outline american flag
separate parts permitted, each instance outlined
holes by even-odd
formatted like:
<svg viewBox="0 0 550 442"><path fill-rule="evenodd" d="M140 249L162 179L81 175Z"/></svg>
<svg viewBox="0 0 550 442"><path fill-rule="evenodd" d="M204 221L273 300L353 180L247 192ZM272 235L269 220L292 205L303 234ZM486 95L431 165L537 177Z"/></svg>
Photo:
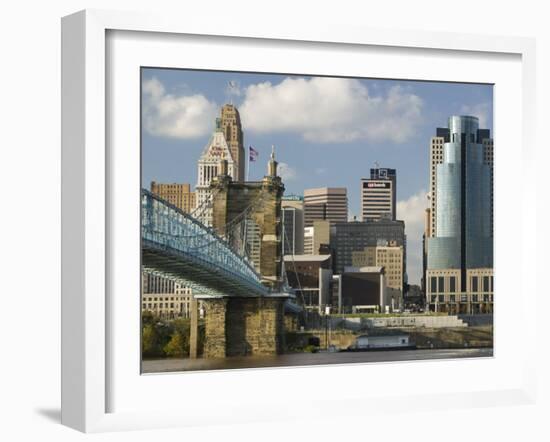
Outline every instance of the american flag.
<svg viewBox="0 0 550 442"><path fill-rule="evenodd" d="M249 161L253 162L254 160L255 162L259 154L259 152L255 150L252 146L249 146Z"/></svg>

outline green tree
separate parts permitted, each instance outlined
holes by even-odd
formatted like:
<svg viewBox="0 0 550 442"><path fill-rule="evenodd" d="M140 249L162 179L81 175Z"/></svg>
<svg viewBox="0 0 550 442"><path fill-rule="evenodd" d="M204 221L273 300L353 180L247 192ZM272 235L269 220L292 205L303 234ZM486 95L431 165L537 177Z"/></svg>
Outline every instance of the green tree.
<svg viewBox="0 0 550 442"><path fill-rule="evenodd" d="M142 327L146 326L147 325L152 324L158 320L153 313L153 312L147 310L142 312L142 317L141 315L142 323Z"/></svg>
<svg viewBox="0 0 550 442"><path fill-rule="evenodd" d="M156 355L157 343L158 339L155 328L153 324L149 324L144 326L142 330L142 355L145 357L152 357Z"/></svg>
<svg viewBox="0 0 550 442"><path fill-rule="evenodd" d="M161 320L157 320L157 321L149 323L143 326L142 331L142 357L164 357L165 355L164 348L170 340L174 330L173 326Z"/></svg>
<svg viewBox="0 0 550 442"><path fill-rule="evenodd" d="M187 349L182 335L176 332L172 336L170 340L164 347L164 352L167 356L174 357L180 357L188 355L188 347Z"/></svg>
<svg viewBox="0 0 550 442"><path fill-rule="evenodd" d="M172 324L173 332L170 340L163 349L167 356L178 357L188 356L190 351L190 320L188 319L180 318L173 321Z"/></svg>

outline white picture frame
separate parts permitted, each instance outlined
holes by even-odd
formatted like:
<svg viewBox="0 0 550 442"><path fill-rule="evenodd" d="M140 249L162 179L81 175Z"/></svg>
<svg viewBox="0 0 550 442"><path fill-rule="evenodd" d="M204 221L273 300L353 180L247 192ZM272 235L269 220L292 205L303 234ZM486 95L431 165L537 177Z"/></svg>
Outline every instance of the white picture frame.
<svg viewBox="0 0 550 442"><path fill-rule="evenodd" d="M157 36L211 36L290 44L302 43L335 45L339 48L374 47L381 51L399 48L403 52L418 49L430 51L432 55L451 53L467 53L480 59L486 54L499 54L518 58L521 68L521 82L519 131L521 147L518 151L524 168L534 161L535 119L535 45L532 39L523 38L406 31L396 33L386 30L319 25L297 26L282 23L260 28L252 22L226 23L194 17L157 16L150 14L87 10L63 18L62 25L62 339L62 423L84 432L197 425L207 425L213 416L205 416L199 403L195 413L176 409L157 409L115 410L109 402L110 391L114 388L111 374L113 358L109 335L113 319L109 294L109 246L114 231L108 228L114 200L109 191L110 170L106 121L111 115L107 105L109 89L106 74L109 54L107 40L108 32L132 32L153 33ZM432 390L421 396L412 392L377 394L377 411L405 409L413 403L422 409L467 408L475 400L478 405L525 404L534 402L536 361L534 353L536 323L518 315L526 340L513 379L487 389L477 386L470 390L465 387L461 392L437 394ZM294 418L296 410L291 407L259 407L247 403L245 396L235 399L237 409L248 410L238 422ZM519 252L521 263L517 271L524 276L529 272L525 257L535 254L534 230L527 228L534 212L526 210L519 215L521 224ZM353 414L353 406L361 403L361 412L366 413L375 406L362 403L368 394L360 388L354 395L332 394L331 400L345 400L347 405L340 408L340 413ZM243 375L243 371L232 373L205 373L195 376L194 382L199 383L210 377L218 387ZM535 207L536 193L523 184L516 192L525 208ZM251 384L264 382L278 369L253 371L249 380ZM221 400L218 409L212 412L218 422L235 422L235 417L223 411L224 404ZM520 293L536 293L534 278L520 277ZM323 415L324 400L316 396L310 402L312 414ZM526 311L534 297L521 296L517 302L521 311ZM397 372L407 364L395 364L386 370ZM162 376L165 387L175 381L175 377ZM495 103L495 113L499 111L498 94ZM356 366L349 376L358 376ZM331 374L342 367L331 367ZM498 316L499 303L497 294L496 307Z"/></svg>

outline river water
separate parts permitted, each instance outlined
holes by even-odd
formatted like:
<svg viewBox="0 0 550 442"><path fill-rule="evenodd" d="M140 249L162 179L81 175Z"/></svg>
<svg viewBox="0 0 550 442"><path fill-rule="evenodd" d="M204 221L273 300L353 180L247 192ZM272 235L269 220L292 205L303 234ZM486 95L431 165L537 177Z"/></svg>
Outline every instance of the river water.
<svg viewBox="0 0 550 442"><path fill-rule="evenodd" d="M146 360L142 362L142 373L153 373L210 370L221 370L251 368L286 367L357 363L396 362L442 359L493 357L493 348L469 348L467 349L430 349L356 352L314 353L297 353L272 356L258 356L232 357L216 359L166 359Z"/></svg>

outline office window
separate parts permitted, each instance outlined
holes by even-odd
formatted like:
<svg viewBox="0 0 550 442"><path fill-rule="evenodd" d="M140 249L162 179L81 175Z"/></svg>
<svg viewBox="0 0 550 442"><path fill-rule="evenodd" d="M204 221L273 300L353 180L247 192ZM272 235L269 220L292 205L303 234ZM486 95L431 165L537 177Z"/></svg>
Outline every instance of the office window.
<svg viewBox="0 0 550 442"><path fill-rule="evenodd" d="M484 276L483 279L483 291L485 292L489 292L489 276Z"/></svg>
<svg viewBox="0 0 550 442"><path fill-rule="evenodd" d="M444 277L438 277L438 291L439 293L443 293L444 291Z"/></svg>
<svg viewBox="0 0 550 442"><path fill-rule="evenodd" d="M473 276L472 279L472 292L477 292L478 290L478 278L477 276Z"/></svg>
<svg viewBox="0 0 550 442"><path fill-rule="evenodd" d="M450 292L452 293L456 292L456 278L455 276L451 276L449 279L450 287Z"/></svg>
<svg viewBox="0 0 550 442"><path fill-rule="evenodd" d="M436 277L432 277L430 278L431 292L433 293L437 292L437 281Z"/></svg>

